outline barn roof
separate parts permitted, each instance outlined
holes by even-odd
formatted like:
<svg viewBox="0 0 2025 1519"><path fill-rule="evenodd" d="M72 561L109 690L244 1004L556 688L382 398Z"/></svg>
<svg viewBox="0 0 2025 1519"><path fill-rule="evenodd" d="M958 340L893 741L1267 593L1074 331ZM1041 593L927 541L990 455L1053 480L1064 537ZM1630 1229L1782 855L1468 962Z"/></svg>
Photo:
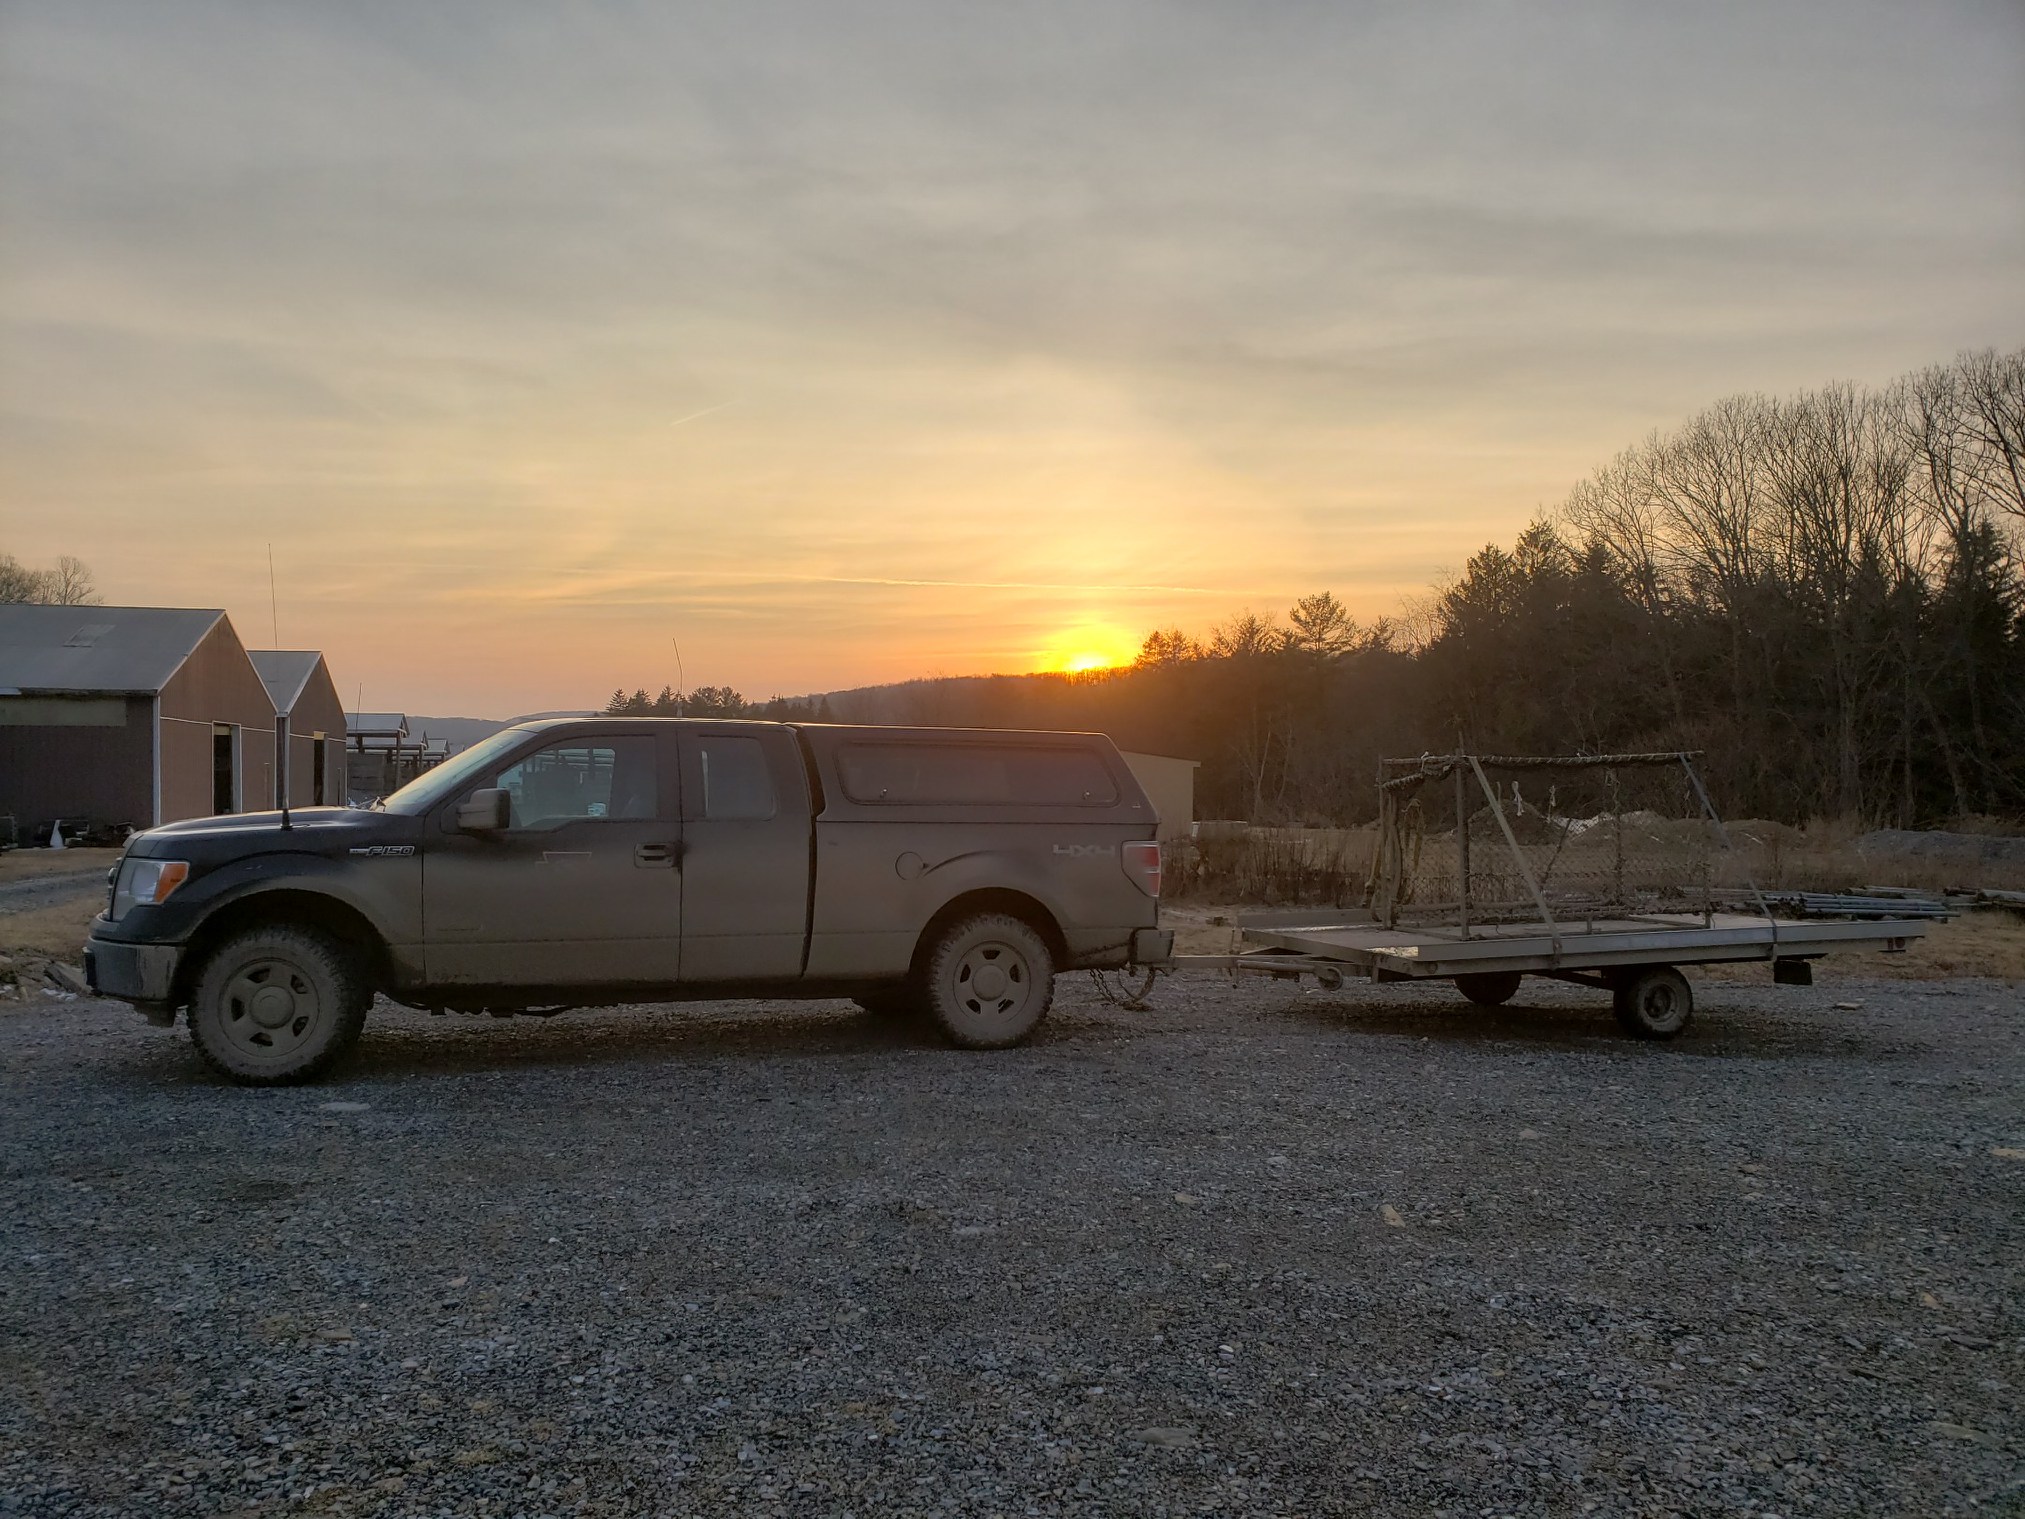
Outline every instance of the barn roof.
<svg viewBox="0 0 2025 1519"><path fill-rule="evenodd" d="M322 659L321 653L316 651L248 650L249 656L279 713L290 713Z"/></svg>
<svg viewBox="0 0 2025 1519"><path fill-rule="evenodd" d="M217 609L0 604L0 693L158 693L225 614Z"/></svg>

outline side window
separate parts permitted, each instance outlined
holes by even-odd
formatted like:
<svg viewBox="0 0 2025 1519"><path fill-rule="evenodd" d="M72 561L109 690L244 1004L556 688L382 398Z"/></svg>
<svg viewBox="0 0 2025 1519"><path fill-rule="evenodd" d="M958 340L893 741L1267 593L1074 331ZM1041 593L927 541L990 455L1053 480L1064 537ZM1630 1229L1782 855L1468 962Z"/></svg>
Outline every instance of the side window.
<svg viewBox="0 0 2025 1519"><path fill-rule="evenodd" d="M539 830L585 819L648 819L658 812L655 741L647 737L613 737L567 741L536 751L499 774L495 783L511 797L510 829Z"/></svg>
<svg viewBox="0 0 2025 1519"><path fill-rule="evenodd" d="M700 737L695 740L701 774L704 818L716 820L765 820L776 814L776 799L763 745L751 737L717 735Z"/></svg>

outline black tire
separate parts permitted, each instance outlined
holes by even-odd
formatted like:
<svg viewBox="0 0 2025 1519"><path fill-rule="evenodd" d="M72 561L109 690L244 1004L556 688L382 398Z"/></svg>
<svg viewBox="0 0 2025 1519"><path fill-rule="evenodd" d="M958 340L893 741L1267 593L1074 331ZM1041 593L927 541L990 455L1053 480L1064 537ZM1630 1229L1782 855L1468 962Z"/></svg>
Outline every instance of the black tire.
<svg viewBox="0 0 2025 1519"><path fill-rule="evenodd" d="M1510 1000L1520 987L1522 976L1520 972L1488 972L1454 977L1457 989L1472 1003L1487 1006L1501 1005Z"/></svg>
<svg viewBox="0 0 2025 1519"><path fill-rule="evenodd" d="M242 1085L278 1085L311 1080L347 1052L358 1039L373 993L352 952L319 932L298 926L252 928L228 939L210 954L199 974L188 1017L192 1041L210 1068Z"/></svg>
<svg viewBox="0 0 2025 1519"><path fill-rule="evenodd" d="M1693 996L1688 982L1677 969L1666 966L1634 968L1619 981L1612 992L1617 1019L1627 1032L1639 1038L1658 1040L1673 1039L1686 1030L1693 1017Z"/></svg>
<svg viewBox="0 0 2025 1519"><path fill-rule="evenodd" d="M951 1042L966 1049L996 1049L1014 1046L1029 1038L1045 1018L1052 1002L1054 969L1052 955L1043 937L1027 924L1004 914L983 914L960 921L943 932L921 963L914 992L921 1007Z"/></svg>

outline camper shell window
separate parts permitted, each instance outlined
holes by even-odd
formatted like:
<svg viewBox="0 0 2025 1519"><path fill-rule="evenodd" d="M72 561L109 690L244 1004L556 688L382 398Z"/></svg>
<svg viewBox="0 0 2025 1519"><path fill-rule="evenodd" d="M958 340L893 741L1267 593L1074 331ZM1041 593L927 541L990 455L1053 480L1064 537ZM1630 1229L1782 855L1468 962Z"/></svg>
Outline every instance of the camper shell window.
<svg viewBox="0 0 2025 1519"><path fill-rule="evenodd" d="M846 797L859 804L989 806L1112 806L1118 801L1117 784L1100 755L1086 748L865 742L845 744L838 754L839 775Z"/></svg>

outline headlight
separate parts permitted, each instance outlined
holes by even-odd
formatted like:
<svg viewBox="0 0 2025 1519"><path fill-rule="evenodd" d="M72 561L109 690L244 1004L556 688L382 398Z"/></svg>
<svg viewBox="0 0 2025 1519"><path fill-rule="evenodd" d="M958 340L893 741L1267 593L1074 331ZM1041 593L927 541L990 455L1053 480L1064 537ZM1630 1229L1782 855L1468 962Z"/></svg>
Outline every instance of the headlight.
<svg viewBox="0 0 2025 1519"><path fill-rule="evenodd" d="M186 861L128 858L122 861L108 917L117 922L132 905L152 905L166 900L188 877L189 866Z"/></svg>

